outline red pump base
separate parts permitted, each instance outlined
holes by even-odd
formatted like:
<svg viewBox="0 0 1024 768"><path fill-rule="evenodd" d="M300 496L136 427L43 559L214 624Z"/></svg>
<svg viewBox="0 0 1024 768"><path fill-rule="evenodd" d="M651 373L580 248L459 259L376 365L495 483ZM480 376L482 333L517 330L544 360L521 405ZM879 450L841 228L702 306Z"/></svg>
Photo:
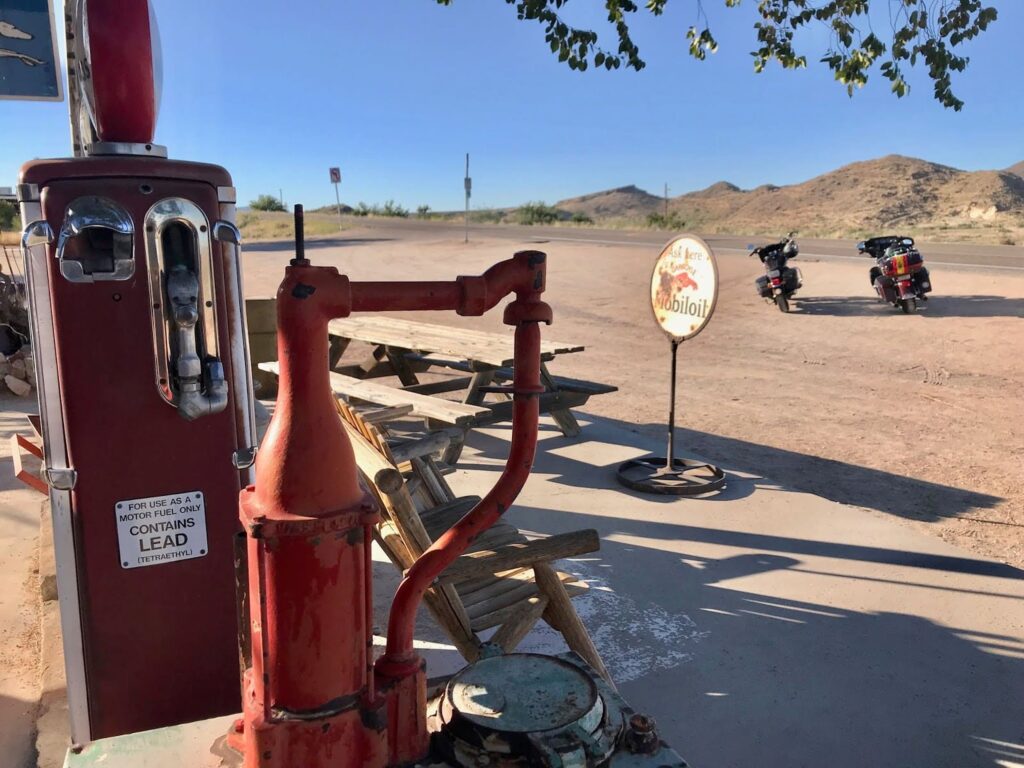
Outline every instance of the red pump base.
<svg viewBox="0 0 1024 768"><path fill-rule="evenodd" d="M551 323L551 309L539 299L545 284L545 254L523 251L478 277L462 277L450 282L352 283L333 268L311 266L302 256L300 233L297 255L277 292L280 381L277 408L256 462L256 483L241 493L241 520L247 534L251 662L244 674L242 733L232 740L243 747L246 768L380 768L410 764L427 756L425 665L413 648L413 625L422 595L437 576L510 506L530 473L537 437L541 322ZM506 309L504 322L516 326L513 439L506 470L492 491L415 562L400 585L390 613L386 654L372 664L371 540L378 513L360 483L351 445L337 415L329 382L327 321L357 311L454 310L463 315L481 315L512 292L517 297Z"/></svg>

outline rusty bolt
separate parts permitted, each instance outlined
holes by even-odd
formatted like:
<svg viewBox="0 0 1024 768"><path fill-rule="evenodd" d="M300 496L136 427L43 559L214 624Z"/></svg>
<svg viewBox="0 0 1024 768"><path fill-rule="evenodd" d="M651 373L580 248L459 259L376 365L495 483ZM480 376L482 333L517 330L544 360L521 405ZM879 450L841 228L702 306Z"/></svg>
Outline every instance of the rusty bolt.
<svg viewBox="0 0 1024 768"><path fill-rule="evenodd" d="M629 752L636 754L652 754L658 749L660 741L657 732L657 727L654 718L640 713L636 713L630 716L625 735L625 745Z"/></svg>

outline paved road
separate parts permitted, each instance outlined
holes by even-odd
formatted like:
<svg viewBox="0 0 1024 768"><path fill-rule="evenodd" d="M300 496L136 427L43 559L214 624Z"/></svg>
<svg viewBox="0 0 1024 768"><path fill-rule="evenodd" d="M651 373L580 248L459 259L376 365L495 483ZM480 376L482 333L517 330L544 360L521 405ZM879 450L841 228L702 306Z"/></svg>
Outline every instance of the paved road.
<svg viewBox="0 0 1024 768"><path fill-rule="evenodd" d="M537 242L589 242L598 245L632 246L650 249L664 244L669 235L663 232L616 230L583 227L579 228L507 225L470 225L470 236ZM943 244L921 243L927 263L952 268L1017 271L1024 272L1024 247L968 244ZM458 222L366 218L355 222L384 236L402 239L425 237L462 237L465 230ZM802 259L867 261L868 257L858 255L855 240L831 240L798 238ZM765 242L763 237L723 235L707 235L706 240L716 251L746 253L747 244Z"/></svg>

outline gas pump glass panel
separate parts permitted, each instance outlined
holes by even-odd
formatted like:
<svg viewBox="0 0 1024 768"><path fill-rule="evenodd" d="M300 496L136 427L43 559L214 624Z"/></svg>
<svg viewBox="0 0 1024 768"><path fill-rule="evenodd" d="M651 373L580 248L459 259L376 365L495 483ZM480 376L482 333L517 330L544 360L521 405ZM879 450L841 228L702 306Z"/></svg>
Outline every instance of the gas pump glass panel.
<svg viewBox="0 0 1024 768"><path fill-rule="evenodd" d="M189 419L220 410L226 405L226 384L219 355L210 227L205 213L194 203L183 198L167 198L156 203L148 212L145 219L146 249L152 316L156 385L161 397L170 404L183 410L182 417ZM193 414L192 407L198 407L199 411Z"/></svg>
<svg viewBox="0 0 1024 768"><path fill-rule="evenodd" d="M61 275L71 283L92 283L104 281L122 281L130 279L134 273L134 225L130 215L125 209L109 198L94 196L76 198L67 208L58 239L57 254Z"/></svg>

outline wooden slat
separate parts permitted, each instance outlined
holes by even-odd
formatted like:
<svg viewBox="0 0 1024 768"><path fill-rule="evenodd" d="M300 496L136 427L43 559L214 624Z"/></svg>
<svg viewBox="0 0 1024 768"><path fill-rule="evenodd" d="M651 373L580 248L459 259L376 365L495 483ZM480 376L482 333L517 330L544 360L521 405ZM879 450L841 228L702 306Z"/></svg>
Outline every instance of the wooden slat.
<svg viewBox="0 0 1024 768"><path fill-rule="evenodd" d="M329 334L364 342L411 350L442 353L499 367L511 365L513 356L513 337L511 333L499 334L375 315L367 315L331 320L329 326ZM551 340L542 340L541 353L547 360L555 355L583 351L584 346Z"/></svg>
<svg viewBox="0 0 1024 768"><path fill-rule="evenodd" d="M511 653L526 636L540 618L550 599L543 595L537 595L530 598L521 605L516 613L509 617L495 633L489 641L502 648L505 653Z"/></svg>
<svg viewBox="0 0 1024 768"><path fill-rule="evenodd" d="M481 615L472 622L473 632L481 632L487 629L500 625L515 616L518 606L514 605L499 608L487 614ZM562 584L563 594L568 596L570 592L574 595L581 593L574 587L575 577L568 574L558 572L557 576ZM544 615L546 620L550 610L546 609ZM571 649L573 645L566 639ZM550 601L547 608L550 609Z"/></svg>
<svg viewBox="0 0 1024 768"><path fill-rule="evenodd" d="M446 432L438 431L419 439L405 441L391 447L393 457L398 464L408 460L432 455L445 449L452 442L450 437Z"/></svg>
<svg viewBox="0 0 1024 768"><path fill-rule="evenodd" d="M412 415L423 418L428 418L451 425L471 425L476 421L490 413L490 409L482 406L468 405L405 391L391 387L345 376L331 371L330 380L332 389L336 394L386 407L412 405ZM280 365L276 362L266 362L259 365L259 369L278 374Z"/></svg>
<svg viewBox="0 0 1024 768"><path fill-rule="evenodd" d="M493 573L512 568L540 563L597 551L601 545L596 530L588 529L520 543L512 543L501 546L464 553L441 574L440 579L447 583L457 583L478 577L488 572Z"/></svg>
<svg viewBox="0 0 1024 768"><path fill-rule="evenodd" d="M611 682L610 676L584 624L571 604L571 599L562 581L562 574L558 572L548 563L537 563L534 568L535 577L542 593L549 597L550 601L544 615L545 620L563 635L570 649L580 654L602 677Z"/></svg>
<svg viewBox="0 0 1024 768"><path fill-rule="evenodd" d="M595 395L618 391L618 387L602 383L560 376L550 376L552 380L558 389ZM423 361L435 366L440 366L462 372L473 372L473 365L466 360L456 357L432 353L424 355L408 355L414 361ZM513 376L513 368L506 366L491 371L493 378L502 381L511 381Z"/></svg>
<svg viewBox="0 0 1024 768"><path fill-rule="evenodd" d="M518 603L540 592L537 585L534 581L505 580L499 583L501 590L496 594L490 595L487 599L475 604L466 604L465 606L471 622L471 628L478 633L482 628L476 625L475 621L482 617Z"/></svg>

